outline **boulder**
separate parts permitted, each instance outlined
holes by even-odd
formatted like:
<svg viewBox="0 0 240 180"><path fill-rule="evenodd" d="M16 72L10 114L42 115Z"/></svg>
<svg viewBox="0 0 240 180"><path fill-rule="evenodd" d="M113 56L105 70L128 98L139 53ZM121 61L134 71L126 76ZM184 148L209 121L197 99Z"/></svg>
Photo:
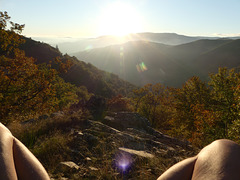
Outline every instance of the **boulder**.
<svg viewBox="0 0 240 180"><path fill-rule="evenodd" d="M121 130L125 130L128 128L132 128L145 130L146 128L146 127L150 126L150 122L145 118L141 116L137 113L129 112L117 112L119 113L115 113L110 116L107 116L105 117L103 122L108 125L116 129Z"/></svg>
<svg viewBox="0 0 240 180"><path fill-rule="evenodd" d="M92 127L90 128L96 131L100 131L113 134L120 133L120 131L116 129L114 129L114 128L100 122L96 121L89 120L89 124L90 123Z"/></svg>

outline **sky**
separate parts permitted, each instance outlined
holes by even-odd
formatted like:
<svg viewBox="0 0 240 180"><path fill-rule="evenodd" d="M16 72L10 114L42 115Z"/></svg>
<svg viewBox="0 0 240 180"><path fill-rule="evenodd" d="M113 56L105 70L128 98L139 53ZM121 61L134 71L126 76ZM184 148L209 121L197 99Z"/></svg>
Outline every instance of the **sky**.
<svg viewBox="0 0 240 180"><path fill-rule="evenodd" d="M0 11L7 11L11 18L11 20L20 24L25 24L25 28L22 34L28 37L57 37L61 38L72 37L96 37L109 34L118 35L123 35L127 33L146 32L164 33L165 32L174 33L191 36L238 36L240 33L240 22L239 24L240 13L239 9L240 5L240 0L0 0Z"/></svg>

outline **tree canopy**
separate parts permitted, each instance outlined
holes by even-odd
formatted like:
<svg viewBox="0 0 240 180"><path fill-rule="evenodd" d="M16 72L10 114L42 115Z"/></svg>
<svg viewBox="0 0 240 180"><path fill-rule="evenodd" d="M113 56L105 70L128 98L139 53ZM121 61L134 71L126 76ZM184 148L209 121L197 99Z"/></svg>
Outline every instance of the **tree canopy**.
<svg viewBox="0 0 240 180"><path fill-rule="evenodd" d="M16 120L21 120L45 113L48 113L62 109L70 103L75 101L77 97L76 93L77 89L76 87L60 78L56 69L52 69L51 65L43 64L36 64L34 58L26 57L24 52L18 48L20 44L25 42L20 34L25 26L12 22L10 16L5 12L0 12L0 88L0 122L7 124L11 121ZM60 64L60 70L65 71L68 65Z"/></svg>
<svg viewBox="0 0 240 180"><path fill-rule="evenodd" d="M142 88L135 90L133 100L135 106L135 110L150 120L153 126L166 133L176 137L188 140L197 146L201 147L208 144L214 140L222 138L226 138L239 141L238 137L240 132L239 102L240 98L240 73L235 69L219 68L218 73L210 75L210 79L208 83L202 81L197 77L193 77L183 84L182 88L167 88L160 84L151 85L153 84L146 85Z"/></svg>

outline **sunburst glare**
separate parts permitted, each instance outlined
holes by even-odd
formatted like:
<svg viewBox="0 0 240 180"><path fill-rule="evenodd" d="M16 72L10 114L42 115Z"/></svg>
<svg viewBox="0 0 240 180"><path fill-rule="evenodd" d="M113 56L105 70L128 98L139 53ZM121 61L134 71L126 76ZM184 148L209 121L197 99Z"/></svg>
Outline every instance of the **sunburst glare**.
<svg viewBox="0 0 240 180"><path fill-rule="evenodd" d="M123 36L130 33L134 33L139 32L142 30L140 17L136 10L128 4L120 2L116 2L111 4L104 9L102 15L100 16L99 23L100 23L99 28L100 34L104 35L108 35Z"/></svg>

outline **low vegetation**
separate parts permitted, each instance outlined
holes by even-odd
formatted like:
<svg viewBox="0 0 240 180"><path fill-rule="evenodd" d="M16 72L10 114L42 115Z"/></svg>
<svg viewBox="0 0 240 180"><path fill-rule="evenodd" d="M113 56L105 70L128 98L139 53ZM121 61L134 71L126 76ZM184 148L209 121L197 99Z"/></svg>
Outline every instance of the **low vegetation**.
<svg viewBox="0 0 240 180"><path fill-rule="evenodd" d="M11 123L9 127L13 134L25 144L41 162L47 170L51 177L55 179L60 179L63 177L71 179L151 179L155 179L172 165L181 160L194 154L191 149L187 151L183 150L174 152L170 151L159 152L154 158L150 158L131 156L126 157L126 154L122 154L119 150L119 148L124 146L122 139L116 139L112 142L109 132L103 131L99 132L90 128L87 120L92 118L87 112L80 111L68 114L52 117L45 116L30 122L21 123L17 122ZM122 168L117 165L118 160L124 158L129 158L132 163L129 167ZM79 168L77 170L73 168L71 169L62 167L60 163L65 161L76 162ZM155 154L156 149L149 153Z"/></svg>

